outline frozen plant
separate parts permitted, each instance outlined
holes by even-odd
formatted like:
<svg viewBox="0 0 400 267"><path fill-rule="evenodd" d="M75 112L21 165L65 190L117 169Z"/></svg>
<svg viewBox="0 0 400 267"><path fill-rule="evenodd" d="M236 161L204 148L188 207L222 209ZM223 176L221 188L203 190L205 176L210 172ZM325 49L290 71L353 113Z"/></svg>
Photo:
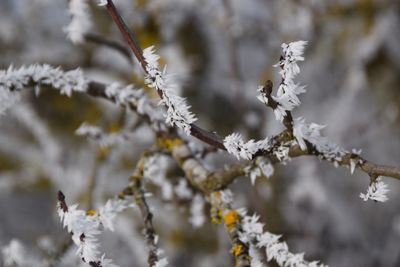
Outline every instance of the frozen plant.
<svg viewBox="0 0 400 267"><path fill-rule="evenodd" d="M321 256L321 262L327 261L323 255L291 252L286 239L290 234L276 235L265 229L269 218L282 216L280 210L270 214L251 215L244 209L233 208L237 201L242 206L254 202L260 205L251 208L265 209L260 196L281 200L280 189L284 187L283 180L277 180L281 172L277 165L292 164L291 158L311 156L338 166L347 167L352 175L356 170L369 176L372 181L366 193L359 194L363 200L387 201L388 186L382 181L382 176L400 179L400 168L372 163L362 157L360 151L342 148L331 141L323 133L325 126L311 122L300 116L294 116L301 101L300 96L306 91L305 86L297 83L307 41L288 42L281 45L282 53L277 64L280 80L276 88L271 80L258 88L258 99L270 109L282 130L267 137L258 132L259 139L252 139L252 131L237 127L237 131L221 136L196 124L198 118L191 112L190 100L179 95L183 84L168 72L160 55L178 52L169 50L175 37L163 24L163 19L171 14L149 8L148 14L142 16L132 15L142 27L148 20L159 26L167 44L159 56L148 38L142 31L138 37L130 30L138 26L127 25L112 0L97 1L100 8L92 15L108 12L125 39L138 62L130 62L142 69L128 75L99 75L99 70L94 68L97 59L105 55L102 51L87 51L87 58L81 59L90 70L83 71L79 68L67 71L45 64L13 67L0 71L0 112L8 119L7 108L28 129L26 135L37 139L45 155L38 156L24 143L19 145L17 157L27 156L32 158L24 173L3 174L0 181L32 175L31 169L36 168L39 178L33 177L31 183L38 182L39 186L48 180L64 190L81 192L71 202L80 203L69 206L60 190L58 195L57 210L62 226L69 232L72 247L56 248L54 254L45 255L42 260L31 257L19 241L14 240L1 248L5 266L64 266L69 258L71 265L79 261L82 266L100 267L113 267L127 263L159 267L168 266L167 256L172 263L179 262L173 253L183 255L170 247L165 252L159 247L164 242L170 246L183 240L195 244L188 249L200 247L210 240L225 249L228 241L232 258L237 267L259 267L271 264L284 267L301 266L327 266L312 258ZM62 100L80 103L73 97L86 98L98 104L102 98L101 115L86 114L89 118L81 119L74 127L76 135L83 136L100 146L90 152L91 161L84 161L81 168L74 170L81 175L60 171L72 161L64 155L63 147L58 142L69 146L72 142L52 138L52 129L36 116L29 116L35 109L19 103L28 99L27 89L33 89L32 102L38 97L46 97L44 86L70 98ZM68 1L71 19L65 30L69 39L80 47L89 41L90 32L95 26L89 13L90 1ZM105 230L110 230L111 234L119 237L117 250L127 256L123 259L112 256L113 260L108 259L102 249L111 240L99 238ZM132 60L128 47L116 41L96 36L97 44L122 52ZM224 225L226 238L221 238L216 231L211 237L202 234L204 229L213 227L210 223ZM240 195L232 192L229 187L243 176L247 176L252 187L245 187L239 182L234 190L246 190L246 194ZM138 209L122 225L116 217L132 205ZM184 1L152 2L152 8L163 6L178 8ZM231 65L235 86L248 84L240 80L241 68ZM235 16L231 1L219 1L226 5L226 22ZM193 230L193 236L169 234L176 228ZM16 137L8 136L0 140L7 149L15 144ZM152 144L144 144L132 133L143 129L142 136ZM228 36L232 42L229 52L235 55L237 46L235 36ZM95 125L106 125L111 123L118 131L108 132ZM213 255L216 260L215 266L225 266L229 260ZM133 1L137 12L147 5L146 1ZM213 10L208 5L200 14L208 19ZM185 8L201 5L198 0L185 3ZM133 127L127 127L127 117L138 123ZM200 141L196 152L191 145L195 138ZM263 106L254 98L254 106L251 110ZM69 150L81 145L87 151L90 147L80 142ZM276 188L265 190L265 183L271 183ZM110 153L111 148L118 145L119 153ZM202 19L197 10L193 9L195 19ZM225 81L222 74L215 77L220 83ZM79 182L68 184L74 175ZM244 108L244 103L236 103L235 108ZM138 40L149 46L143 50ZM255 118L254 129L262 120ZM65 183L53 183L57 179L64 179ZM125 85L115 77L128 80ZM71 250L79 255L68 256ZM80 158L74 150L73 159ZM307 238L316 239L314 232ZM187 18L178 17L174 23ZM229 157L221 157L224 150ZM244 5L239 0L233 5ZM271 178L256 181L260 177ZM103 198L109 199L103 206ZM102 25L104 19L96 20ZM134 258L129 252L137 253ZM239 63L232 59L232 65ZM45 117L49 112L40 113ZM100 76L103 82L96 80Z"/></svg>

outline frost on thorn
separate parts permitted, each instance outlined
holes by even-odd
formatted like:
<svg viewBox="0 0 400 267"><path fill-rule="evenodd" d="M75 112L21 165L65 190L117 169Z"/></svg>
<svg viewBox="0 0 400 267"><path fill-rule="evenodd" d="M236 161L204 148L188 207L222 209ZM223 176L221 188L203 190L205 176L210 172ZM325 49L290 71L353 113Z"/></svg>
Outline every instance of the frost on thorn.
<svg viewBox="0 0 400 267"><path fill-rule="evenodd" d="M387 194L389 191L387 184L381 181L381 177L378 177L377 179L370 184L368 188L366 193L360 193L360 198L364 200L365 201L369 200L373 200L379 202L384 202L388 200Z"/></svg>
<svg viewBox="0 0 400 267"><path fill-rule="evenodd" d="M178 85L173 81L172 77L166 74L166 68L162 71L160 71L158 61L160 57L155 53L154 46L146 48L143 52L143 55L147 64L146 67L146 82L149 87L155 88L162 98L160 102L165 105L167 109L166 122L183 130L186 134L190 135L191 129L191 124L197 120L194 114L190 112L190 107L187 103L185 98L179 96L174 93L175 90Z"/></svg>

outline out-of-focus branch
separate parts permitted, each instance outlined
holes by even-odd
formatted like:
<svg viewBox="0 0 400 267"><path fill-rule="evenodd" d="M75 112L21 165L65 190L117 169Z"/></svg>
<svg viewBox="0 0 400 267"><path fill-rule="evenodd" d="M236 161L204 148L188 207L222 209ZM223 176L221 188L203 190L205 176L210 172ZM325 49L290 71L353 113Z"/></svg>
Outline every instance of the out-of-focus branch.
<svg viewBox="0 0 400 267"><path fill-rule="evenodd" d="M85 40L92 43L105 46L110 48L118 52L126 58L129 62L133 63L133 60L129 48L127 47L123 44L114 40L108 39L103 36L93 33L85 33L84 36Z"/></svg>
<svg viewBox="0 0 400 267"><path fill-rule="evenodd" d="M136 203L138 206L142 215L144 226L144 230L146 241L147 246L149 250L148 261L148 266L151 267L155 266L158 260L158 251L157 240L152 220L153 216L145 198L145 193L142 187L143 174L144 170L144 162L145 158L143 156L139 161L134 171L131 175L129 185L118 195L122 198L124 198L128 195L133 195Z"/></svg>
<svg viewBox="0 0 400 267"><path fill-rule="evenodd" d="M207 195L213 192L224 188L231 184L237 177L245 176L245 164L240 164L232 165L228 168L215 171L209 171L200 160L195 157L186 143L181 138L174 136L162 136L158 142L159 146L162 148L167 149L178 164L193 187Z"/></svg>

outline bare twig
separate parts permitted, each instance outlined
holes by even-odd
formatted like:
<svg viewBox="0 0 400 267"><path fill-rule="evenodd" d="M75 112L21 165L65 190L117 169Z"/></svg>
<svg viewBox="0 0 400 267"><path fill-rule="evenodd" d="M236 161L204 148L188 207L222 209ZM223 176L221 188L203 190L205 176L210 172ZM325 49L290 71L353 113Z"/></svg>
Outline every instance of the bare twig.
<svg viewBox="0 0 400 267"><path fill-rule="evenodd" d="M137 39L135 35L128 27L117 10L112 0L107 0L107 4L106 7L110 15L111 16L118 27L124 38L133 52L135 56L138 60L142 66L144 70L146 70L146 66L147 64L144 58L142 49L140 45L138 43Z"/></svg>
<svg viewBox="0 0 400 267"><path fill-rule="evenodd" d="M87 33L83 36L87 42L92 42L92 43L105 46L115 50L125 57L131 64L133 61L129 48L119 42L118 42L114 40L108 39L100 35L93 33Z"/></svg>

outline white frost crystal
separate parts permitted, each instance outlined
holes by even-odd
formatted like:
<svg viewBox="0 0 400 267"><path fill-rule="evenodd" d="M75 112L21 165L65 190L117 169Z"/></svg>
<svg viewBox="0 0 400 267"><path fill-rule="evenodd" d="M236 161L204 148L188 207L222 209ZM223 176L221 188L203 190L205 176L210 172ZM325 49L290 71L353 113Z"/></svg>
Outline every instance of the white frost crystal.
<svg viewBox="0 0 400 267"><path fill-rule="evenodd" d="M162 71L160 71L158 61L160 57L155 53L154 46L146 48L143 52L143 55L147 63L146 68L147 75L146 80L147 84L161 93L162 98L160 102L165 105L167 109L166 118L166 122L172 126L176 126L181 129L187 134L190 135L191 131L191 124L197 120L192 112L190 112L190 107L187 103L185 98L179 96L174 93L177 85L172 79L171 77L166 74L166 68Z"/></svg>
<svg viewBox="0 0 400 267"><path fill-rule="evenodd" d="M380 177L378 177L375 181L370 184L368 188L366 193L360 193L360 198L364 200L364 201L371 200L377 201L380 202L384 202L388 200L387 194L389 190L384 182L382 182Z"/></svg>

